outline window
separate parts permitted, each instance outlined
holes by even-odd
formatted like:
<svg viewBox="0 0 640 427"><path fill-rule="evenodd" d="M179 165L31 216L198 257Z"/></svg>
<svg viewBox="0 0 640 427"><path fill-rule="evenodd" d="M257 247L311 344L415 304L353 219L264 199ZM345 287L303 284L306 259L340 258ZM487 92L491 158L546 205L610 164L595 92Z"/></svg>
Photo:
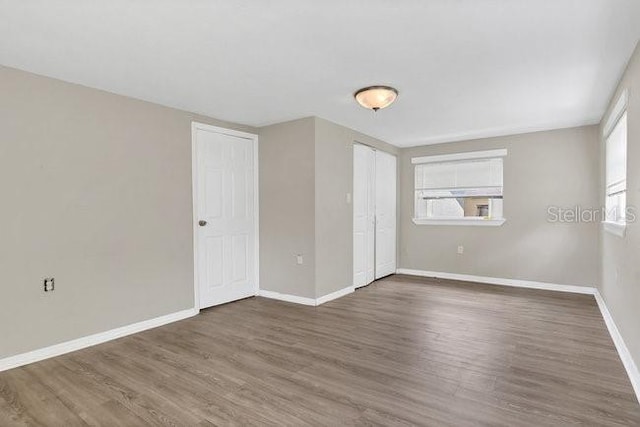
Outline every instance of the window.
<svg viewBox="0 0 640 427"><path fill-rule="evenodd" d="M506 150L491 150L482 152L462 153L449 155L422 157L411 159L415 165L415 206L414 223L419 224L430 224L453 225L457 224L476 225L500 225L504 222L503 213L503 158L506 154Z"/></svg>
<svg viewBox="0 0 640 427"><path fill-rule="evenodd" d="M605 221L607 230L619 235L623 235L626 219L626 197L627 187L626 183L627 171L627 131L626 92L621 97L616 104L608 120L604 130L605 142L606 171L605 206Z"/></svg>

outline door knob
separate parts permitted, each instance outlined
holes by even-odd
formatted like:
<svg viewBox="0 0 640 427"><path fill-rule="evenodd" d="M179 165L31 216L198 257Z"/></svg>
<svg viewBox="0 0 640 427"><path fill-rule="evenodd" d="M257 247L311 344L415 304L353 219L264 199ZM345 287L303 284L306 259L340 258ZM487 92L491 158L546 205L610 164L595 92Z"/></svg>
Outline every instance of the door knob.
<svg viewBox="0 0 640 427"><path fill-rule="evenodd" d="M207 225L207 221L203 220L201 220L198 222L199 226L205 226Z"/></svg>

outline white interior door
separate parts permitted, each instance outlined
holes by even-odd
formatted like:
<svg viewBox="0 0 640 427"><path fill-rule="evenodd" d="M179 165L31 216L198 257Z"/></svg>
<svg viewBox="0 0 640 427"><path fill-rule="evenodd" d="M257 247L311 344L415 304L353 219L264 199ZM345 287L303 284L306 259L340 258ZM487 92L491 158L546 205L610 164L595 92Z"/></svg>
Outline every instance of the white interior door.
<svg viewBox="0 0 640 427"><path fill-rule="evenodd" d="M354 180L353 199L354 221L354 287L361 287L374 281L375 271L374 259L375 255L375 177L375 150L360 144L354 144Z"/></svg>
<svg viewBox="0 0 640 427"><path fill-rule="evenodd" d="M255 152L257 145L257 137L206 125L194 124L194 212L196 296L196 303L199 309L255 295L257 291L257 212Z"/></svg>
<svg viewBox="0 0 640 427"><path fill-rule="evenodd" d="M376 279L396 273L396 169L396 157L387 153L380 151L375 151L375 213L376 217L375 228L375 277Z"/></svg>

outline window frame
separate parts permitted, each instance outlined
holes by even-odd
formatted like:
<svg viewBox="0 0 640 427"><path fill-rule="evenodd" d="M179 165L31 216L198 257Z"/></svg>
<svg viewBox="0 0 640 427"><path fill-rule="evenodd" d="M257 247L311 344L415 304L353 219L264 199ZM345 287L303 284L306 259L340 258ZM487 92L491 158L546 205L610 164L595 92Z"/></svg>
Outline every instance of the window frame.
<svg viewBox="0 0 640 427"><path fill-rule="evenodd" d="M619 221L613 221L608 218L607 205L608 198L614 195L609 194L608 188L612 185L607 182L607 173L609 169L609 159L607 156L607 148L608 140L620 123L623 117L627 116L627 127L625 135L625 151L627 155L625 155L624 178L624 189L619 193L625 193L625 198L628 191L627 184L628 172L628 90L625 89L620 95L617 101L609 114L602 131L602 135L604 154L604 164L605 168L604 179L604 214L601 223L604 231L619 237L625 236L627 222L626 218ZM627 204L625 199L624 211L626 212Z"/></svg>
<svg viewBox="0 0 640 427"><path fill-rule="evenodd" d="M497 158L501 159L503 163L502 178L504 178L504 159L509 152L505 149L490 150L439 155L416 157L412 158L411 162L414 167L413 176L413 185L414 203L412 219L413 223L417 225L434 225L457 226L502 226L507 221L503 214L502 218L489 219L481 217L472 217L450 218L443 217L421 218L416 217L417 208L415 195L418 190L416 187L416 166L421 164L459 162L478 160L485 160ZM504 189L504 181L502 187Z"/></svg>

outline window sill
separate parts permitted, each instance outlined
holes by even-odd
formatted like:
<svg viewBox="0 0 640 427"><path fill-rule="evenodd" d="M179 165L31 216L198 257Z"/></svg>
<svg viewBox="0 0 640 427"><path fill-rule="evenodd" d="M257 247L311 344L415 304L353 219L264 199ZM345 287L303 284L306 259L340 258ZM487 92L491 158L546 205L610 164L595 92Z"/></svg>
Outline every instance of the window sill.
<svg viewBox="0 0 640 427"><path fill-rule="evenodd" d="M419 225L434 225L457 226L491 226L495 227L503 225L506 219L494 219L472 218L467 218L437 219L420 219L414 218L413 220L414 224Z"/></svg>
<svg viewBox="0 0 640 427"><path fill-rule="evenodd" d="M626 227L626 223L619 223L607 221L604 221L601 223L605 231L611 234L615 235L619 237L624 237L625 235Z"/></svg>

